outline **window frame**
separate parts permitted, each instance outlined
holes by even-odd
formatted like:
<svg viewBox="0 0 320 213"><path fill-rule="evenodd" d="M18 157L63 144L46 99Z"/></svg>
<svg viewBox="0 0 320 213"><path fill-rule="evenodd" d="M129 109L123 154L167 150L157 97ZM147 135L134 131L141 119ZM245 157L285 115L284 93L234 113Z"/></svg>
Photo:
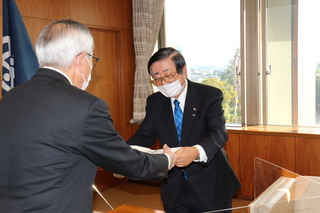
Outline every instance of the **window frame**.
<svg viewBox="0 0 320 213"><path fill-rule="evenodd" d="M268 125L267 116L268 109L267 108L267 88L269 69L267 63L267 59L266 18L267 10L266 6L268 0L240 0L240 68L241 90L241 122L240 126ZM164 13L158 40L158 47L165 47L165 32ZM230 126L235 124L226 124Z"/></svg>

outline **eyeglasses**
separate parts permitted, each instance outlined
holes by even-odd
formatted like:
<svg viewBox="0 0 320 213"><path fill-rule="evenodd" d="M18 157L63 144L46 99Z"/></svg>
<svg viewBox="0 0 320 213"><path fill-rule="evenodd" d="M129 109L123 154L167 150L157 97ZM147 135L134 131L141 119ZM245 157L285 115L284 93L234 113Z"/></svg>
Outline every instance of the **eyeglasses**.
<svg viewBox="0 0 320 213"><path fill-rule="evenodd" d="M92 67L94 67L96 65L100 58L88 53L86 53L88 56L92 57Z"/></svg>
<svg viewBox="0 0 320 213"><path fill-rule="evenodd" d="M153 80L152 83L156 86L160 86L162 85L162 81L165 81L167 83L172 83L174 80L174 78L177 73L176 71L175 74L171 75L169 75L159 78Z"/></svg>

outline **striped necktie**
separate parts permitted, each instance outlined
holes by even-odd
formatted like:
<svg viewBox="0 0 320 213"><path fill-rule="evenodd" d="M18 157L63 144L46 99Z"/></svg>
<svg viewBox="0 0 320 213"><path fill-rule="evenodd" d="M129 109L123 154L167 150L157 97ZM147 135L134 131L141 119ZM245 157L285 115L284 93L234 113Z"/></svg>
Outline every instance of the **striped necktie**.
<svg viewBox="0 0 320 213"><path fill-rule="evenodd" d="M178 138L179 145L181 145L181 137L182 125L183 113L179 105L181 103L177 100L178 99L174 100L174 106L175 104L174 111L174 116L176 127L177 134Z"/></svg>

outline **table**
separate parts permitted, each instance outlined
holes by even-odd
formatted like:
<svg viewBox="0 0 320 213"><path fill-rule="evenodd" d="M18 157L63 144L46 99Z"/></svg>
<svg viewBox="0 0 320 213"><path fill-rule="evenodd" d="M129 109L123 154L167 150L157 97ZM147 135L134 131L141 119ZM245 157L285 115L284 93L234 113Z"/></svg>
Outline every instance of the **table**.
<svg viewBox="0 0 320 213"><path fill-rule="evenodd" d="M111 213L165 213L164 211L160 210L151 209L142 207L135 206L124 204L108 212Z"/></svg>

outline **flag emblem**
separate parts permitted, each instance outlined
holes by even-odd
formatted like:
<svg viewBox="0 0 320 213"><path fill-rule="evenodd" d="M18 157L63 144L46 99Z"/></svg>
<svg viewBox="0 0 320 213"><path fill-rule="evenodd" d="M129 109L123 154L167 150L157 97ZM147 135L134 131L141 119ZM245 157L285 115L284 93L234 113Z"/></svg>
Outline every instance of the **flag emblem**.
<svg viewBox="0 0 320 213"><path fill-rule="evenodd" d="M3 6L3 30L2 45L3 49L2 60L2 96L11 89L16 86L20 84L25 82L30 79L39 67L36 55L27 31L17 6L14 0L2 0Z"/></svg>

